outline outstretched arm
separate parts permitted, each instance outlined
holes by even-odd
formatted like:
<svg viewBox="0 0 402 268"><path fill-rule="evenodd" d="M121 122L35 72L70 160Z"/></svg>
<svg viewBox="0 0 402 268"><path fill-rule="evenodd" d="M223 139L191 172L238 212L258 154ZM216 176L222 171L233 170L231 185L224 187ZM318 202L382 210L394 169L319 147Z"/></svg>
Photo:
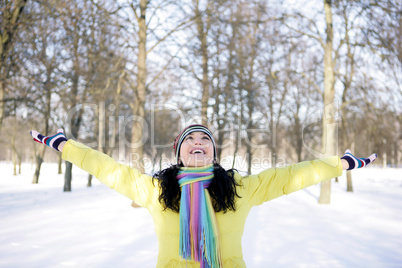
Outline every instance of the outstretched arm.
<svg viewBox="0 0 402 268"><path fill-rule="evenodd" d="M250 205L254 206L281 196L285 194L289 194L325 180L333 178L341 175L343 170L350 170L365 167L376 159L377 155L374 154L367 158L358 158L351 154L350 150L347 150L342 158L335 156L325 159L319 159L311 161L306 161L280 168L274 168L268 169L256 175L247 176L242 179L248 196Z"/></svg>
<svg viewBox="0 0 402 268"><path fill-rule="evenodd" d="M80 143L76 142L70 139L68 142L61 128L56 135L50 136L44 136L34 130L30 132L35 141L46 145L62 152L63 159L72 163L82 169L93 175L103 183L111 188L135 201L138 205L145 206L150 196L150 191L154 188L151 177L142 173L135 169L123 164L120 164L104 153L94 150Z"/></svg>

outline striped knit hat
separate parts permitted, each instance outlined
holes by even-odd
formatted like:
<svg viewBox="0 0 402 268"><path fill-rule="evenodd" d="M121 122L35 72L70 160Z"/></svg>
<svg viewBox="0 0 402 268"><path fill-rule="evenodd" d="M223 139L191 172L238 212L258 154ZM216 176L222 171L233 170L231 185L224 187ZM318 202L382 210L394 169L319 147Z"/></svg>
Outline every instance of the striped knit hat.
<svg viewBox="0 0 402 268"><path fill-rule="evenodd" d="M214 160L216 160L217 154L215 141L213 137L212 132L206 127L200 124L194 124L189 126L188 126L184 129L182 131L175 139L173 149L174 147L177 164L178 162L179 164L180 148L180 147L186 136L194 132L202 132L208 135L210 138L213 144L214 150Z"/></svg>

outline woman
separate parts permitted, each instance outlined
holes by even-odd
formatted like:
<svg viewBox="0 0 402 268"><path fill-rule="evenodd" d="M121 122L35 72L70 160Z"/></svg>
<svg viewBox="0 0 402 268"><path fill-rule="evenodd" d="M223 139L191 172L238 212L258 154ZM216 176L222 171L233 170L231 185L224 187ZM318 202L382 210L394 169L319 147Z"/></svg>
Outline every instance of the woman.
<svg viewBox="0 0 402 268"><path fill-rule="evenodd" d="M365 159L355 158L348 149L343 157L334 156L326 159L303 162L282 168L271 168L256 175L242 176L234 170L225 171L216 161L216 145L212 134L207 127L200 125L192 125L185 128L174 141L174 147L177 164L158 172L152 177L141 173L137 170L125 165L117 163L110 157L73 140L67 140L60 129L56 135L46 137L35 131L30 132L35 141L45 144L61 152L63 158L92 174L105 184L131 199L136 203L148 209L153 218L159 246L157 267L246 267L242 254L241 240L246 219L251 207L331 178L341 175L343 169L353 169L363 167L375 160L375 154Z"/></svg>

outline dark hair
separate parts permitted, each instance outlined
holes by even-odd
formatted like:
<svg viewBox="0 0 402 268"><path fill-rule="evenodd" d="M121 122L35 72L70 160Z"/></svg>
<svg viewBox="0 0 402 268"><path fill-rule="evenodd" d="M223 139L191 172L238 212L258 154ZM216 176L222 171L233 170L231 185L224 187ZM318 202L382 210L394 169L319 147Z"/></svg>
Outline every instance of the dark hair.
<svg viewBox="0 0 402 268"><path fill-rule="evenodd" d="M214 163L214 177L208 188L207 188L212 199L212 202L215 212L223 211L225 213L229 210L234 211L236 210L235 201L235 197L241 197L237 194L236 187L242 185L235 181L234 175L235 171L234 169L226 170L216 163ZM180 204L181 190L176 178L181 165L173 165L154 174L153 179L157 179L159 183L160 189L159 201L164 208L164 210L169 209L179 213Z"/></svg>

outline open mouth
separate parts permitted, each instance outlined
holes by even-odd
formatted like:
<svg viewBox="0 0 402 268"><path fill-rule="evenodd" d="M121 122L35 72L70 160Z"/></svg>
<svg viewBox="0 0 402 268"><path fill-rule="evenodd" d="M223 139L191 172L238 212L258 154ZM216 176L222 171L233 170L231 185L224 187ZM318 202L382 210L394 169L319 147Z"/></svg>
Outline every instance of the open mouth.
<svg viewBox="0 0 402 268"><path fill-rule="evenodd" d="M206 153L206 151L204 149L200 148L195 148L191 150L190 153L190 154L197 155L195 154L200 155L205 155Z"/></svg>

